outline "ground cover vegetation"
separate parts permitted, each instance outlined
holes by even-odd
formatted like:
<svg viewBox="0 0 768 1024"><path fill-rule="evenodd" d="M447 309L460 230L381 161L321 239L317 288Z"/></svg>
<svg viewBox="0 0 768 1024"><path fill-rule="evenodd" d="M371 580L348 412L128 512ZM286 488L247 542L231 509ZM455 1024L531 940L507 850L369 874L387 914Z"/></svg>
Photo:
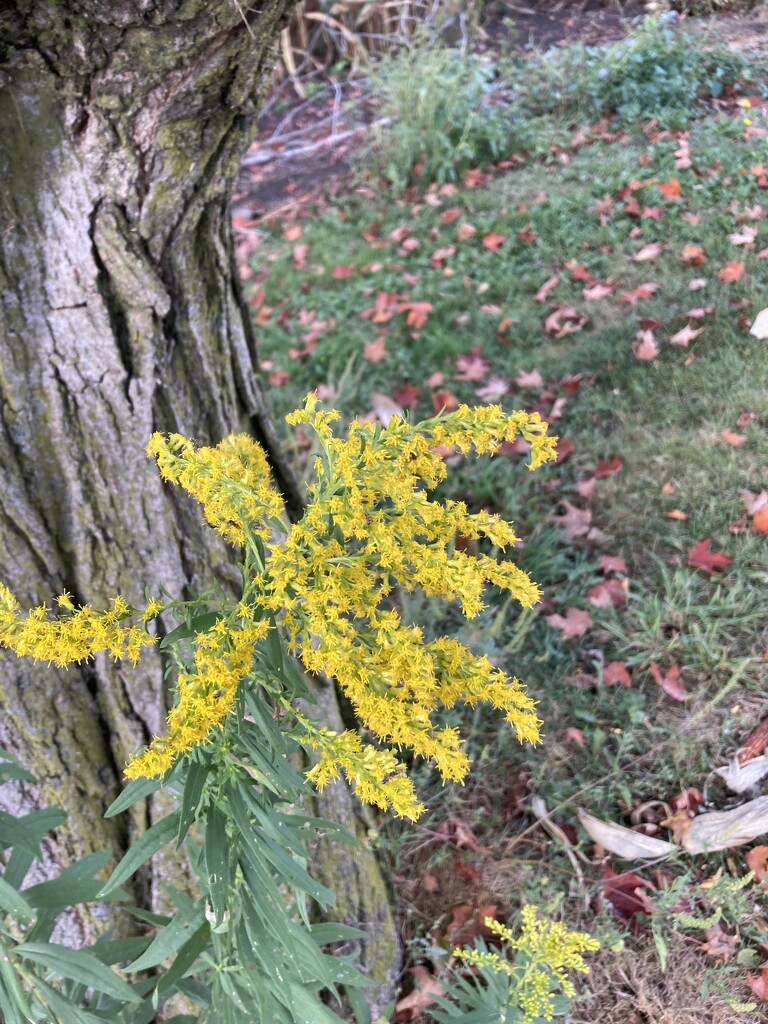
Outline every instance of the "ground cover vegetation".
<svg viewBox="0 0 768 1024"><path fill-rule="evenodd" d="M757 315L767 306L765 81L749 52L734 52L713 31L691 36L683 18L644 19L617 47L566 49L560 56L466 55L427 47L421 65L410 50L374 74L389 122L375 139L353 189L316 206L301 204L261 224L252 264L244 268L264 365L277 407L286 412L310 389L350 419L362 415L383 423L404 412L415 420L469 401L540 412L560 437L556 461L531 477L525 469L526 444L506 445L499 459L453 472L441 493L514 522L524 540L514 556L545 591L540 604L523 610L494 590L479 617L463 623L456 601L437 608L414 592L398 594L399 613L429 635L452 634L528 685L544 725L541 745L519 748L484 711L446 710L444 724L466 728L477 771L465 787L448 784L416 761L409 770L429 811L412 830L383 825L380 840L394 859L406 938L411 942L413 990L398 1003L395 1020L441 1019L472 978L450 955L455 945L494 944L494 920L512 920L525 904L595 935L604 944L570 1012L573 1021L625 1018L628 998L632 1022L750 1021L763 1012L766 985L763 817L728 837L697 834L709 812L763 811L757 763L746 782L739 772L763 753L764 740L749 735L762 719L768 669L764 598L768 578L765 396L768 379L765 332ZM311 473L313 441L296 435L293 456ZM619 826L651 844L640 853ZM476 540L458 534L457 545L475 551Z"/></svg>

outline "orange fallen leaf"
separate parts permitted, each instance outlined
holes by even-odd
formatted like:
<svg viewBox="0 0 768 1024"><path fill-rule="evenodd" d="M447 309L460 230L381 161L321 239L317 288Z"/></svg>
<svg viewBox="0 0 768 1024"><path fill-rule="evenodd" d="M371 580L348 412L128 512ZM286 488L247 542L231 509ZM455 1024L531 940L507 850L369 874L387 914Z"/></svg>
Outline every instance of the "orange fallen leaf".
<svg viewBox="0 0 768 1024"><path fill-rule="evenodd" d="M498 251L502 244L507 240L508 237L493 231L484 236L482 243L485 248L494 253Z"/></svg>
<svg viewBox="0 0 768 1024"><path fill-rule="evenodd" d="M603 681L605 685L622 685L627 688L631 687L631 677L625 661L611 661L605 665L603 672Z"/></svg>
<svg viewBox="0 0 768 1024"><path fill-rule="evenodd" d="M666 199L678 199L682 194L682 189L679 180L674 176L667 182L658 183L657 188Z"/></svg>
<svg viewBox="0 0 768 1024"><path fill-rule="evenodd" d="M718 271L718 276L720 280L726 283L732 283L740 280L744 272L745 266L744 262L728 261L725 267Z"/></svg>
<svg viewBox="0 0 768 1024"><path fill-rule="evenodd" d="M686 244L681 251L681 256L682 260L692 266L698 266L704 263L707 258L703 246L695 244Z"/></svg>
<svg viewBox="0 0 768 1024"><path fill-rule="evenodd" d="M620 300L629 304L634 307L639 300L651 298L657 290L657 284L649 282L639 285L636 289L624 293L620 296Z"/></svg>
<svg viewBox="0 0 768 1024"><path fill-rule="evenodd" d="M723 441L732 446L739 447L746 443L748 439L747 435L739 434L729 429L724 429L720 435Z"/></svg>
<svg viewBox="0 0 768 1024"><path fill-rule="evenodd" d="M768 846L760 845L751 849L745 857L748 868L754 873L756 881L760 881L765 874L768 873Z"/></svg>
<svg viewBox="0 0 768 1024"><path fill-rule="evenodd" d="M710 551L711 538L701 541L688 551L687 563L689 567L699 568L711 575L720 574L726 566L732 564L733 559L721 553Z"/></svg>
<svg viewBox="0 0 768 1024"><path fill-rule="evenodd" d="M686 689L684 685L679 679L680 673L679 667L675 662L670 668L663 677L657 665L654 662L650 667L650 673L657 684L673 699L680 702L684 702L690 699L692 695Z"/></svg>
<svg viewBox="0 0 768 1024"><path fill-rule="evenodd" d="M768 1001L768 964L764 964L759 975L747 974L747 981L754 995L759 999L763 1001Z"/></svg>
<svg viewBox="0 0 768 1024"><path fill-rule="evenodd" d="M675 508L665 513L665 517L668 518L679 521L686 521L688 517L686 513L679 509Z"/></svg>
<svg viewBox="0 0 768 1024"><path fill-rule="evenodd" d="M768 534L768 508L764 508L755 513L752 523L753 532L760 534Z"/></svg>

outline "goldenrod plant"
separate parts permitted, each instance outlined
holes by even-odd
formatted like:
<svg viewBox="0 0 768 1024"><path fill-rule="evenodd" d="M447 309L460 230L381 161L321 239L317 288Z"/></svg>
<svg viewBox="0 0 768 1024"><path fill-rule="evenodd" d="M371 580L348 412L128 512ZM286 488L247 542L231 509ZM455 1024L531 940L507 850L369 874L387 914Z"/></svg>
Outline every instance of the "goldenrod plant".
<svg viewBox="0 0 768 1024"><path fill-rule="evenodd" d="M355 420L343 439L332 430L339 413L322 411L314 394L287 421L312 426L320 446L307 508L299 524L289 525L262 447L245 435L228 437L215 447L198 447L182 435L153 435L148 447L164 479L185 489L200 502L208 523L237 548L243 589L230 600L201 595L190 601L154 598L137 608L118 595L106 611L75 607L68 593L58 596L55 616L44 604L24 615L12 593L0 585L0 644L24 656L66 665L102 652L136 661L144 648L157 642L150 623L172 613L180 624L159 642L168 659L177 694L163 734L130 759L125 772L129 784L107 813L116 814L163 785L178 793L178 809L145 832L91 898L116 899L124 882L171 840L186 842L201 894L197 899L171 892L179 910L123 958L109 945L59 955L58 977L89 985L89 990L53 985L33 966L55 969L45 951L50 929L31 947L16 928L1 926L6 958L0 971L0 1008L7 1021L56 1020L145 1022L176 991L200 1006L203 1021L326 1022L339 1020L317 993L355 992L368 983L348 959L325 952L325 947L364 934L344 926L311 924L333 904L334 894L310 877L308 843L328 834L351 840L335 823L303 815L308 785L320 789L344 774L362 800L412 820L423 812L401 752L431 760L444 779L462 782L470 766L458 732L436 720L438 709L485 701L502 711L521 741L536 742L540 723L522 686L449 636L427 641L419 628L402 621L396 605L399 588L459 602L467 618L480 612L487 582L509 592L527 609L538 601L539 589L513 561L497 557L517 542L513 528L496 515L429 496L446 475L445 452L492 454L520 436L531 444L531 470L554 457L556 440L536 413L505 414L499 406L466 407L414 425L396 415L387 425ZM333 678L351 703L363 731L335 732L312 717L313 691L302 671ZM24 907L23 872L8 876L9 861L0 889L22 894L1 904L10 915ZM473 555L456 543L457 536L482 541L485 551ZM304 776L295 767L301 748L314 765ZM106 966L126 960L132 984ZM571 963L556 958L549 964L556 976ZM142 974L164 964L159 980Z"/></svg>

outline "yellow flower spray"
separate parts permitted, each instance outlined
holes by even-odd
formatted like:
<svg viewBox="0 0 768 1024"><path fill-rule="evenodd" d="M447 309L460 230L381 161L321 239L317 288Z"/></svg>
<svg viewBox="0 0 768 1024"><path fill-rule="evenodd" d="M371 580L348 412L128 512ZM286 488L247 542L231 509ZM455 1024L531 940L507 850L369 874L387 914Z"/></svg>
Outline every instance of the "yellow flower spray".
<svg viewBox="0 0 768 1024"><path fill-rule="evenodd" d="M207 521L231 543L244 546L244 591L238 604L195 638L194 668L178 675L178 702L169 714L166 736L156 738L126 768L128 778L160 775L226 720L235 703L239 685L252 673L257 644L277 628L308 671L333 676L351 702L362 725L387 746L383 749L364 743L355 732L335 733L315 723L278 693L271 695L295 723L300 741L320 751L320 761L308 774L319 789L345 772L362 799L414 819L424 810L395 752L404 748L433 761L445 780L463 781L469 765L458 731L433 722L436 708L485 701L502 710L520 740L537 741L539 724L532 702L516 679L509 680L489 662L448 637L426 642L419 628L403 623L390 598L396 588L459 601L468 619L480 612L487 582L510 592L525 608L536 604L540 590L515 563L457 549L456 536L488 541L503 552L518 540L511 526L490 512L469 513L463 502L431 500L427 493L446 477L445 450L493 454L520 435L531 443L531 470L554 457L556 443L538 414L504 414L499 406L466 407L414 425L395 415L387 426L354 420L344 440L332 432L339 413L319 411L314 394L287 421L312 426L321 445L309 505L301 521L291 528L285 520L282 498L272 484L265 452L246 435L228 437L215 447L198 447L179 434L153 435L147 450L157 461L163 479L178 484L200 501ZM44 605L23 616L12 594L0 585L0 644L20 654L65 665L102 652L135 660L152 638L142 626L165 609L157 600L138 610L117 597L107 613L75 608L66 594L59 598L60 615L51 619Z"/></svg>

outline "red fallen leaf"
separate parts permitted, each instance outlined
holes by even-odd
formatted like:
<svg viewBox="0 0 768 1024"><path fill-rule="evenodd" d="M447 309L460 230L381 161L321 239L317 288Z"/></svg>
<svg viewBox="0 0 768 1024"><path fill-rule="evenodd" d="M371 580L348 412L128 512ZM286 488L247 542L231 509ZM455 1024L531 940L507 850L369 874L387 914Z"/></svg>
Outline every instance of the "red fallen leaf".
<svg viewBox="0 0 768 1024"><path fill-rule="evenodd" d="M759 975L747 974L747 981L754 995L759 999L763 1001L768 1001L768 964L764 964Z"/></svg>
<svg viewBox="0 0 768 1024"><path fill-rule="evenodd" d="M269 374L269 383L274 386L279 387L286 383L290 378L290 374L284 370L278 370Z"/></svg>
<svg viewBox="0 0 768 1024"><path fill-rule="evenodd" d="M414 979L414 989L409 995L399 1000L395 1007L395 1016L392 1024L406 1024L421 1017L424 1011L435 1002L435 998L445 996L446 989L427 967L422 965L417 965L411 969Z"/></svg>
<svg viewBox="0 0 768 1024"><path fill-rule="evenodd" d="M470 882L478 882L482 880L483 876L483 871L469 864L457 860L452 863L452 868L459 876L464 878Z"/></svg>
<svg viewBox="0 0 768 1024"><path fill-rule="evenodd" d="M584 264L580 264L575 260L570 260L565 265L566 269L568 269L574 281L588 281L592 280L592 274Z"/></svg>
<svg viewBox="0 0 768 1024"><path fill-rule="evenodd" d="M433 311L433 305L429 302L415 302L401 303L399 311L407 311L407 326L419 331L425 324L429 313Z"/></svg>
<svg viewBox="0 0 768 1024"><path fill-rule="evenodd" d="M470 353L458 356L456 360L456 367L458 372L454 376L456 380L468 382L479 382L485 379L489 369L489 362L481 356L479 345L472 349Z"/></svg>
<svg viewBox="0 0 768 1024"><path fill-rule="evenodd" d="M577 638L584 635L592 626L592 621L588 612L574 608L567 608L565 617L559 614L545 616L546 620L551 627L561 631L563 639Z"/></svg>
<svg viewBox="0 0 768 1024"><path fill-rule="evenodd" d="M539 371L535 369L529 372L522 370L519 371L514 380L515 384L521 388L536 388L543 387L543 380Z"/></svg>
<svg viewBox="0 0 768 1024"><path fill-rule="evenodd" d="M626 587L621 580L612 578L600 582L591 587L587 594L587 599L595 608L620 608L626 605L627 598Z"/></svg>
<svg viewBox="0 0 768 1024"><path fill-rule="evenodd" d="M718 276L720 280L726 283L731 283L740 280L744 272L745 266L744 262L732 261L728 261L725 267L718 271Z"/></svg>
<svg viewBox="0 0 768 1024"><path fill-rule="evenodd" d="M687 787L669 801L671 809L676 812L683 810L687 811L692 818L699 813L699 809L704 806L705 802L702 792L697 787Z"/></svg>
<svg viewBox="0 0 768 1024"><path fill-rule="evenodd" d="M702 246L697 244L686 244L681 251L681 259L688 264L692 266L698 266L704 263L707 259L706 254Z"/></svg>
<svg viewBox="0 0 768 1024"><path fill-rule="evenodd" d="M393 399L402 407L409 407L415 405L422 393L421 389L415 387L408 382L393 391Z"/></svg>
<svg viewBox="0 0 768 1024"><path fill-rule="evenodd" d="M456 396L448 389L440 389L435 391L432 397L435 412L445 411L446 412L452 412L459 408L461 404Z"/></svg>
<svg viewBox="0 0 768 1024"><path fill-rule="evenodd" d="M696 329L692 328L690 324L686 324L686 326L669 338L670 343L678 346L687 347L689 343L701 334L704 329L703 327Z"/></svg>
<svg viewBox="0 0 768 1024"><path fill-rule="evenodd" d="M366 361L374 364L378 363L387 358L389 354L385 346L386 338L383 334L377 337L374 341L365 343L364 348L364 357Z"/></svg>
<svg viewBox="0 0 768 1024"><path fill-rule="evenodd" d="M446 929L445 938L450 947L473 944L475 938L482 938L487 941L494 942L494 935L485 923L486 918L494 918L497 910L497 905L481 905L476 907L471 904L463 903L451 908L452 919Z"/></svg>
<svg viewBox="0 0 768 1024"><path fill-rule="evenodd" d="M564 437L560 437L557 442L556 449L556 457L554 461L554 465L560 465L576 451L575 446L573 442Z"/></svg>
<svg viewBox="0 0 768 1024"><path fill-rule="evenodd" d="M623 469L623 462L618 456L614 456L611 460L607 461L603 460L598 460L597 466L594 472L594 476L599 479L607 478L619 472Z"/></svg>
<svg viewBox="0 0 768 1024"><path fill-rule="evenodd" d="M659 221L663 212L662 208L658 207L645 207L642 212L642 217L653 219Z"/></svg>
<svg viewBox="0 0 768 1024"><path fill-rule="evenodd" d="M407 255L416 251L421 245L421 241L414 237L406 237L397 251L399 255Z"/></svg>
<svg viewBox="0 0 768 1024"><path fill-rule="evenodd" d="M614 572L626 575L628 571L626 563L623 558L616 556L603 556L600 563L600 570L606 574Z"/></svg>
<svg viewBox="0 0 768 1024"><path fill-rule="evenodd" d="M572 742L583 748L586 742L582 732L577 727L568 727L565 731L565 736L566 742Z"/></svg>
<svg viewBox="0 0 768 1024"><path fill-rule="evenodd" d="M560 282L560 278L556 275L553 275L539 288L534 297L535 301L543 303L547 301L550 293Z"/></svg>
<svg viewBox="0 0 768 1024"><path fill-rule="evenodd" d="M624 293L620 296L620 300L626 302L634 307L639 300L651 298L657 290L657 285L654 283L646 283L640 285L634 290Z"/></svg>
<svg viewBox="0 0 768 1024"><path fill-rule="evenodd" d="M517 231L517 237L522 241L533 245L538 239L538 235L533 230L532 225L529 224Z"/></svg>
<svg viewBox="0 0 768 1024"><path fill-rule="evenodd" d="M611 661L605 665L603 672L603 681L605 685L622 685L627 688L631 688L631 676L625 662L621 661Z"/></svg>
<svg viewBox="0 0 768 1024"><path fill-rule="evenodd" d="M631 871L618 874L607 864L602 866L601 897L601 903L619 919L629 923L634 931L644 930L636 918L637 913L649 913L649 901L645 893L646 889L654 890L654 884Z"/></svg>
<svg viewBox="0 0 768 1024"><path fill-rule="evenodd" d="M674 176L667 182L658 183L657 188L666 199L676 199L681 197L682 193L682 189L679 180Z"/></svg>
<svg viewBox="0 0 768 1024"><path fill-rule="evenodd" d="M355 271L351 265L339 265L334 268L331 276L335 280L342 280L353 276Z"/></svg>
<svg viewBox="0 0 768 1024"><path fill-rule="evenodd" d="M442 223L448 224L459 218L463 214L460 208L453 208L443 212L440 217Z"/></svg>
<svg viewBox="0 0 768 1024"><path fill-rule="evenodd" d="M761 534L768 534L768 508L764 508L755 513L752 522L752 528L754 533Z"/></svg>
<svg viewBox="0 0 768 1024"><path fill-rule="evenodd" d="M764 875L768 874L768 846L764 845L760 845L751 849L746 856L746 861L748 868L754 873L756 881L760 881Z"/></svg>
<svg viewBox="0 0 768 1024"><path fill-rule="evenodd" d="M637 340L631 344L633 355L639 360L646 361L652 361L656 359L659 353L659 348L652 331L646 330L637 332L636 336Z"/></svg>
<svg viewBox="0 0 768 1024"><path fill-rule="evenodd" d="M679 667L675 662L663 677L657 665L654 663L650 665L650 672L653 678L660 687L673 699L680 702L684 702L691 698L692 694L687 691L683 683L679 681L680 671Z"/></svg>
<svg viewBox="0 0 768 1024"><path fill-rule="evenodd" d="M701 541L688 551L687 563L689 567L699 568L711 575L719 574L724 568L732 563L733 559L723 554L710 551L711 537Z"/></svg>
<svg viewBox="0 0 768 1024"><path fill-rule="evenodd" d="M381 226L380 222L373 222L362 234L362 238L370 244L375 243L378 239Z"/></svg>
<svg viewBox="0 0 768 1024"><path fill-rule="evenodd" d="M629 258L635 262L643 262L655 259L661 254L663 248L661 243L657 242L650 242L645 245L636 253Z"/></svg>
<svg viewBox="0 0 768 1024"><path fill-rule="evenodd" d="M753 422L757 417L757 413L744 411L739 416L736 422L736 426L740 428L746 427Z"/></svg>
<svg viewBox="0 0 768 1024"><path fill-rule="evenodd" d="M631 196L626 203L622 212L631 216L641 216L641 209L638 201L635 196Z"/></svg>
<svg viewBox="0 0 768 1024"><path fill-rule="evenodd" d="M507 240L508 237L492 231L485 235L482 241L483 246L491 252L496 253L503 243Z"/></svg>

